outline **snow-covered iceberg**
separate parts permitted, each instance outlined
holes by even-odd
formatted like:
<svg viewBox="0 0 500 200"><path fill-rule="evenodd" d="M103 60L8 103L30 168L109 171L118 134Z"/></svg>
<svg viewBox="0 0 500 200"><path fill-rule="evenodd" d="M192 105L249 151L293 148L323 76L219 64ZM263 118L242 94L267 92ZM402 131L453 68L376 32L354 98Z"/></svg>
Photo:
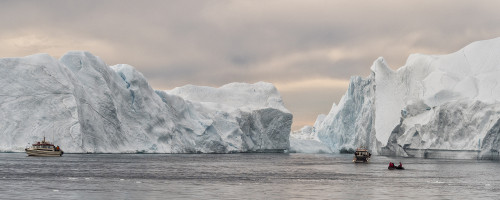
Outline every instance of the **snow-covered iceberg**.
<svg viewBox="0 0 500 200"><path fill-rule="evenodd" d="M475 42L452 54L437 56L415 54L410 56L405 65L395 71L390 69L383 58L376 59L371 68L371 74L366 78L352 77L348 90L337 106L334 104L329 114L314 129L319 140L335 151L363 146L370 148L375 153L379 153L403 156L408 156L406 149L476 150L485 153L498 152L500 145L500 85L498 79L500 75L500 38Z"/></svg>
<svg viewBox="0 0 500 200"><path fill-rule="evenodd" d="M260 82L255 84L233 83L218 88L187 86L168 91L154 91L142 74L129 65L117 65L109 67L99 58L87 52L69 52L58 60L46 54L40 54L19 58L8 58L0 59L0 83L3 87L0 91L0 151L20 152L31 142L39 140L44 136L61 146L65 152L96 152L117 153L121 152L170 153L216 153L272 151L289 149L289 135L293 115L285 108L278 92L272 84Z"/></svg>

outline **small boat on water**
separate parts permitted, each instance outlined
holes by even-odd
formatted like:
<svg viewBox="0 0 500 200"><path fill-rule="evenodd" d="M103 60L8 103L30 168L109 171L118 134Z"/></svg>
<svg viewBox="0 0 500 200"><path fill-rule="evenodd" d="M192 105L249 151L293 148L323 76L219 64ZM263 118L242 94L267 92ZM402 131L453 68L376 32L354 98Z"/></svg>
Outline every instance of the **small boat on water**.
<svg viewBox="0 0 500 200"><path fill-rule="evenodd" d="M361 148L357 148L354 154L353 162L357 163L361 163L368 162L370 160L371 156L371 154L366 148L360 147Z"/></svg>
<svg viewBox="0 0 500 200"><path fill-rule="evenodd" d="M64 152L61 150L59 146L56 146L48 141L45 140L45 136L43 140L43 141L32 144L32 146L28 148L25 149L25 150L29 157L30 156L62 156Z"/></svg>
<svg viewBox="0 0 500 200"><path fill-rule="evenodd" d="M396 170L394 169L399 170L404 170L405 168L401 166L397 166L395 167L388 167L389 170Z"/></svg>
<svg viewBox="0 0 500 200"><path fill-rule="evenodd" d="M394 169L399 170L403 170L405 169L400 162L399 166L395 166L394 163L390 162L388 168L390 170L396 170Z"/></svg>

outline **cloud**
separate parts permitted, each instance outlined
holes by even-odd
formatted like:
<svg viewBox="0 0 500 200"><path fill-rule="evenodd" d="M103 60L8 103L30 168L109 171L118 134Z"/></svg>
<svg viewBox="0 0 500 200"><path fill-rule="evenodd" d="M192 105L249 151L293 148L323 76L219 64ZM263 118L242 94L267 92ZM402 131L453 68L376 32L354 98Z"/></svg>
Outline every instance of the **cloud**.
<svg viewBox="0 0 500 200"><path fill-rule="evenodd" d="M320 87L314 87L312 84L311 87L297 87L292 90L285 87L283 91L281 85L277 85L285 105L294 115L292 128L295 130L307 125L312 125L319 114L328 114L331 108L332 104L342 97L345 93L348 87L348 85L343 86L334 80L332 84L324 85ZM312 81L309 83L313 83L317 81ZM303 81L307 83L308 81ZM297 83L303 82L301 81Z"/></svg>
<svg viewBox="0 0 500 200"><path fill-rule="evenodd" d="M279 91L281 92L285 92L301 90L325 89L327 90L330 89L341 89L345 90L349 84L349 80L328 79L322 78L324 79L314 79L304 80L289 82L275 82L274 84Z"/></svg>
<svg viewBox="0 0 500 200"><path fill-rule="evenodd" d="M17 32L14 34L0 34L0 44L2 44L2 48L0 50L1 57L16 57L40 53L50 53L52 56L59 57L71 50L79 50L96 49L95 54L97 55L100 53L113 56L112 52L116 52L112 45L110 45L107 41L96 38L79 38L78 40L73 37L69 37L66 35L58 35L58 37L54 37L53 33L46 33L39 31L26 30Z"/></svg>
<svg viewBox="0 0 500 200"><path fill-rule="evenodd" d="M293 0L247 1L219 0L138 1L120 0L99 1L95 0L79 1L50 0L46 1L0 1L0 57L24 56L42 52L57 56L71 50L87 50L100 57L110 65L125 63L133 65L147 77L154 88L169 89L186 84L218 86L231 82L250 82L265 81L277 84L289 109L297 111L294 119L301 119L311 110L317 113L327 113L332 103L340 100L342 88L336 86L353 75L367 76L370 72L369 67L377 57L383 56L394 70L402 66L410 53L443 54L454 52L473 41L498 37L500 32L498 9L500 2L484 1L425 1L405 2L393 0L356 2L345 0L336 1L314 0L309 1Z"/></svg>

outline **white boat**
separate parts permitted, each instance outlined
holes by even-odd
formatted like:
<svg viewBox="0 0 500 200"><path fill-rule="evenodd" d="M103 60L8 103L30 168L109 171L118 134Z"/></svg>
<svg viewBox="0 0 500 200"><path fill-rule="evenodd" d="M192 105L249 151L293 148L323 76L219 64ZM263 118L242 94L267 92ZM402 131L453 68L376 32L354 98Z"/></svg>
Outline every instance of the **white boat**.
<svg viewBox="0 0 500 200"><path fill-rule="evenodd" d="M28 148L25 149L25 150L29 157L30 156L62 156L64 152L61 150L59 146L56 146L48 141L45 140L45 136L43 140L43 141L32 144L32 146Z"/></svg>
<svg viewBox="0 0 500 200"><path fill-rule="evenodd" d="M357 148L354 154L353 162L358 163L368 162L369 161L371 157L371 153L369 153L367 149L362 147L361 148Z"/></svg>

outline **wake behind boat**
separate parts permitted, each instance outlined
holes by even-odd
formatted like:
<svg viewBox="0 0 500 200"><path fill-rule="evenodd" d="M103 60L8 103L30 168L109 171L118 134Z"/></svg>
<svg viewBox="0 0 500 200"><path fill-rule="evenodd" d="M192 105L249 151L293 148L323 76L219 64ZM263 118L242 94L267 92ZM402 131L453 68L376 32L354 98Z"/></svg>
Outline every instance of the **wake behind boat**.
<svg viewBox="0 0 500 200"><path fill-rule="evenodd" d="M64 152L61 150L59 146L56 146L48 141L45 140L45 136L43 140L44 141L38 142L30 147L25 149L25 150L29 157L30 156L62 156Z"/></svg>

